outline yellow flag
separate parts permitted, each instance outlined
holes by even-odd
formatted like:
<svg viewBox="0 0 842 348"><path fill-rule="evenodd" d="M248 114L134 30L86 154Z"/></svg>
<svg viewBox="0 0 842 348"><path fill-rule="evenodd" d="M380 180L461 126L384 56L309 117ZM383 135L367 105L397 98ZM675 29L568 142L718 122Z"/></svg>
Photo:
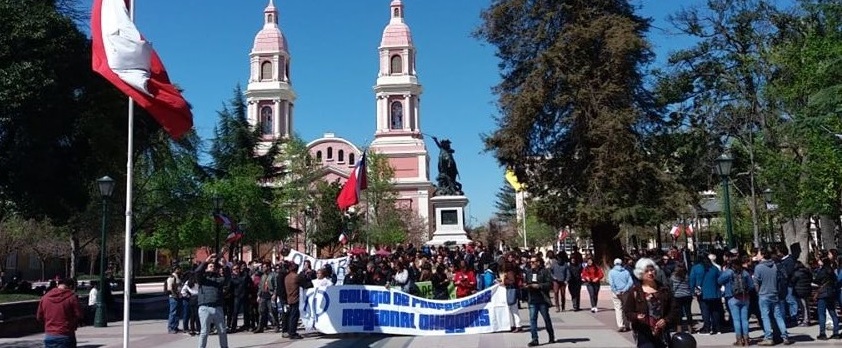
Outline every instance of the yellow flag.
<svg viewBox="0 0 842 348"><path fill-rule="evenodd" d="M514 191L519 191L523 190L524 186L523 184L519 182L517 177L513 170L511 168L507 168L505 175L505 178L510 185L516 190Z"/></svg>

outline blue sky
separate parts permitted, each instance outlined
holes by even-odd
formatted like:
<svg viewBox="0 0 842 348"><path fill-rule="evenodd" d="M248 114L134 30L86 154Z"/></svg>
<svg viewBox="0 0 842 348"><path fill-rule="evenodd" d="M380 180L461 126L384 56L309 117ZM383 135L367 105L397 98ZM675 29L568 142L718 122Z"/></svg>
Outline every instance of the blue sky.
<svg viewBox="0 0 842 348"><path fill-rule="evenodd" d="M490 153L484 152L480 135L494 130L495 98L491 89L500 79L493 48L473 38L470 33L480 24L479 13L491 2L487 0L404 0L406 20L411 29L418 54L417 73L424 88L421 116L421 129L425 133L452 140L464 190L470 201L467 220L472 224L483 223L494 214L495 194L503 183L503 171ZM326 132L332 132L358 145L364 145L372 141L375 125L374 85L378 67L378 47L383 29L389 20L389 0L325 1L301 0L275 0L281 28L289 43L293 86L298 95L293 128L305 141L316 139ZM269 0L204 1L192 0L139 0L136 4L136 22L139 29L152 43L164 62L172 80L185 89L185 96L193 106L195 128L208 145L216 119L216 112L232 95L232 90L238 83L245 87L248 76L248 56L255 35L262 26L262 12ZM664 21L669 14L700 1L637 0L633 3L641 8L639 13L654 20L650 35L660 63L669 52L688 42L663 32L670 26ZM438 148L427 138L427 146L434 169Z"/></svg>

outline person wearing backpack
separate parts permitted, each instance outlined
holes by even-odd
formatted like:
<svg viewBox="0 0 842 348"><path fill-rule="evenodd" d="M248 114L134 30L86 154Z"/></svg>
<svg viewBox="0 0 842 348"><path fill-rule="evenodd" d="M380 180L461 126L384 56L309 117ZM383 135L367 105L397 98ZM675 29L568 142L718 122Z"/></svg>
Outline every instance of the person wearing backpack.
<svg viewBox="0 0 842 348"><path fill-rule="evenodd" d="M181 278L181 268L178 266L174 266L171 275L164 281L164 291L168 296L168 319L167 323L168 333L173 334L179 333L179 322L183 313L179 313L181 307L181 293L180 291L183 284Z"/></svg>
<svg viewBox="0 0 842 348"><path fill-rule="evenodd" d="M749 346L748 310L750 301L750 290L753 284L750 274L744 268L744 261L738 257L730 260L730 267L723 269L718 279L718 283L724 286L724 295L731 314L733 316L731 320L734 328L736 339L734 346Z"/></svg>
<svg viewBox="0 0 842 348"><path fill-rule="evenodd" d="M754 279L758 294L758 300L763 324L764 336L764 340L757 345L764 346L771 346L775 344L773 340L773 334L770 314L773 315L780 332L784 344L787 345L794 343L789 337L786 326L784 315L785 298L787 294L787 289L785 285L780 290L779 283L779 279L784 272L778 270L779 268L772 259L772 255L771 250L764 250L762 253L763 260L755 266Z"/></svg>

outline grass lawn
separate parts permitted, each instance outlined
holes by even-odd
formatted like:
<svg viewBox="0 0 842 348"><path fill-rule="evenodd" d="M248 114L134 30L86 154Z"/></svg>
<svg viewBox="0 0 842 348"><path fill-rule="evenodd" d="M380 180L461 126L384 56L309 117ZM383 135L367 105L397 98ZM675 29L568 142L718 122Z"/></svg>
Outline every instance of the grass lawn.
<svg viewBox="0 0 842 348"><path fill-rule="evenodd" d="M36 295L24 294L0 294L0 303L15 302L19 301L36 300L40 299L40 296Z"/></svg>

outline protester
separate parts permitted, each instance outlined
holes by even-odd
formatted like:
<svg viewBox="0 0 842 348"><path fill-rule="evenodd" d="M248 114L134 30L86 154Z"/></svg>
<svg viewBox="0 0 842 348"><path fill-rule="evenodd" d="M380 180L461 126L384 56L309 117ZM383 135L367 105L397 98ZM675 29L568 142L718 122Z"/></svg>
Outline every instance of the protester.
<svg viewBox="0 0 842 348"><path fill-rule="evenodd" d="M784 299L787 295L783 289L779 292L778 285L778 267L772 259L772 252L769 250L764 250L762 254L763 259L759 264L755 266L754 280L758 289L759 303L764 332L764 340L757 345L766 346L774 346L772 325L770 315L773 315L780 332L784 344L790 344L795 343L789 337L787 330L786 321L784 317Z"/></svg>
<svg viewBox="0 0 842 348"><path fill-rule="evenodd" d="M511 332L521 332L522 328L518 307L518 290L523 287L523 282L522 275L512 262L504 262L503 267L500 273L500 281L506 289L507 295L507 303L509 307L511 323Z"/></svg>
<svg viewBox="0 0 842 348"><path fill-rule="evenodd" d="M555 338L554 331L549 313L550 300L549 294L552 284L552 277L549 271L543 267L543 261L537 257L530 258L530 265L525 274L525 287L528 293L529 315L531 340L527 345L531 347L538 346L537 316L540 313L543 318L545 327L549 336L549 343L555 343Z"/></svg>
<svg viewBox="0 0 842 348"><path fill-rule="evenodd" d="M693 315L691 310L692 302L692 294L687 275L687 268L683 263L677 263L671 277L671 287L673 294L675 305L678 312L676 327L676 332L692 332L693 326Z"/></svg>
<svg viewBox="0 0 842 348"><path fill-rule="evenodd" d="M580 298L582 283L582 266L581 268L582 261L579 253L573 253L571 256L570 262L568 266L568 288L571 299L571 304L573 311L578 312L580 309Z"/></svg>
<svg viewBox="0 0 842 348"><path fill-rule="evenodd" d="M633 285L632 276L623 266L623 262L620 258L614 259L614 266L609 272L608 278L610 288L612 295L612 299L615 315L616 324L619 332L625 332L629 330L629 326L623 314L622 305L622 300L625 294Z"/></svg>
<svg viewBox="0 0 842 348"><path fill-rule="evenodd" d="M199 290L198 297L198 312L200 324L200 337L198 345L199 348L205 348L207 343L207 337L209 333L211 324L215 327L219 338L219 343L221 348L228 348L226 325L223 310L223 289L228 283L230 279L230 273L222 267L215 253L208 256L208 258L193 271L197 273Z"/></svg>
<svg viewBox="0 0 842 348"><path fill-rule="evenodd" d="M721 272L717 282L721 285L724 285L724 296L732 317L731 319L736 338L734 346L749 346L749 340L748 313L750 288L754 287L750 274L743 267L743 261L738 258L734 258L730 261L730 265Z"/></svg>
<svg viewBox="0 0 842 348"><path fill-rule="evenodd" d="M637 261L634 273L641 283L632 287L625 298L622 306L627 319L631 324L637 347L656 348L667 348L669 340L669 329L675 322L675 313L671 289L656 281L656 276L659 271L658 267L652 259L642 258Z"/></svg>
<svg viewBox="0 0 842 348"><path fill-rule="evenodd" d="M566 310L566 291L569 274L568 267L569 269L567 254L562 251L557 254L555 259L549 267L553 278L553 296L556 312L560 312Z"/></svg>
<svg viewBox="0 0 842 348"><path fill-rule="evenodd" d="M826 340L830 338L839 339L839 319L836 312L836 300L838 288L837 276L831 265L831 261L827 258L819 259L819 267L816 271L814 282L818 287L816 291L816 299L818 318L818 333L817 340ZM826 336L826 321L828 314L832 323L833 335L830 337Z"/></svg>
<svg viewBox="0 0 842 348"><path fill-rule="evenodd" d="M181 278L181 268L178 266L174 266L171 275L165 280L165 292L168 297L168 321L167 323L168 333L172 334L176 334L180 332L178 328L181 317L181 306L182 308L181 299L181 288L183 284Z"/></svg>
<svg viewBox="0 0 842 348"><path fill-rule="evenodd" d="M593 258L589 257L587 260L587 266L582 271L582 276L581 274L582 281L586 286L590 298L591 312L596 314L598 311L598 307L597 305L600 286L601 282L604 277L604 273L601 267L595 264Z"/></svg>
<svg viewBox="0 0 842 348"><path fill-rule="evenodd" d="M297 333L298 322L300 318L300 311L299 307L300 295L300 288L302 283L302 279L308 279L307 273L302 272L299 276L298 271L298 265L291 263L288 268L289 272L285 278L285 288L287 296L287 304L290 312L287 315L287 326L286 331L289 339L300 339L304 338Z"/></svg>
<svg viewBox="0 0 842 348"><path fill-rule="evenodd" d="M47 292L40 300L36 313L36 320L44 324L44 344L45 348L75 348L77 344L75 333L80 324L84 318L84 315L78 298L75 292L76 288L76 281L72 277L61 281L54 289Z"/></svg>

